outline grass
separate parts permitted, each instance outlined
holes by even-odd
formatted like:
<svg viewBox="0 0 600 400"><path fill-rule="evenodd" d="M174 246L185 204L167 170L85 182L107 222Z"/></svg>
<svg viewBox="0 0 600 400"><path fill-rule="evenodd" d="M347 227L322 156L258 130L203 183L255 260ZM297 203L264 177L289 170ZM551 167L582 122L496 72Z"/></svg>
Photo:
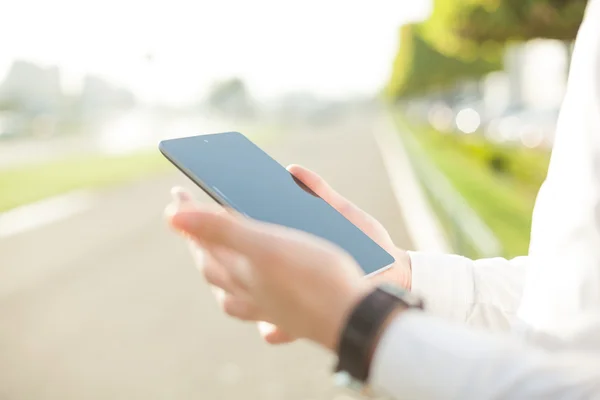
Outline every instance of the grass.
<svg viewBox="0 0 600 400"><path fill-rule="evenodd" d="M109 156L97 155L77 156L50 162L24 166L0 171L0 212L25 204L78 189L103 187L141 178L170 168L170 165L157 150L139 152L121 156Z"/></svg>
<svg viewBox="0 0 600 400"><path fill-rule="evenodd" d="M93 188L101 188L142 178L165 171L176 171L175 167L162 156L157 149L139 151L131 154L115 156L92 154L72 157L44 163L29 165L12 169L0 170L0 213L22 205L30 203L78 189ZM261 146L268 144L276 137L272 128L271 130L264 129L249 136L251 140Z"/></svg>
<svg viewBox="0 0 600 400"><path fill-rule="evenodd" d="M505 148L488 142L479 135L445 135L429 127L410 124L404 134L412 134L425 152L475 211L496 235L503 247L505 258L526 254L528 249L532 210L537 192L544 179L549 160L549 152L522 148ZM501 159L503 166L500 171L492 168L491 159ZM448 227L448 218L441 218L442 224ZM399 116L398 122L406 127L406 121ZM434 209L439 212L441 207L434 205Z"/></svg>

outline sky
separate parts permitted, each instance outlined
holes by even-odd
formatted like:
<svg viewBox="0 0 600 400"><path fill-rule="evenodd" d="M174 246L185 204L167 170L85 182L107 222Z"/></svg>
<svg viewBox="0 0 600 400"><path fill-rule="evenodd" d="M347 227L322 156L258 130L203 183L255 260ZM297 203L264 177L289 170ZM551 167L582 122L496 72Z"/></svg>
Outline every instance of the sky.
<svg viewBox="0 0 600 400"><path fill-rule="evenodd" d="M4 77L12 61L22 59L45 65L59 65L66 91L76 91L84 73L97 74L132 89L137 95L146 100L159 100L173 104L185 103L204 95L215 81L235 76L242 77L257 97L266 99L292 91L308 91L321 96L334 98L374 93L386 82L397 48L399 27L404 23L425 18L431 4L426 0L375 0L371 2L355 0L307 0L301 1L277 0L102 0L3 0L0 17L0 80Z"/></svg>

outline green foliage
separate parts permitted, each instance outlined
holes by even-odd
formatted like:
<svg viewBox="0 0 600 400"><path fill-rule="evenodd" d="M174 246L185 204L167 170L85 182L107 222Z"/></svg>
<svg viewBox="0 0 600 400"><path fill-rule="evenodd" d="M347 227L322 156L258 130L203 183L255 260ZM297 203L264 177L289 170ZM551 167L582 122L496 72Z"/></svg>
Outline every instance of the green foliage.
<svg viewBox="0 0 600 400"><path fill-rule="evenodd" d="M15 101L9 100L0 100L0 111L11 111L16 110L19 108L19 104Z"/></svg>
<svg viewBox="0 0 600 400"><path fill-rule="evenodd" d="M545 178L550 156L548 151L523 148L515 148L503 147L486 141L483 137L476 135L443 134L427 126L413 124L407 125L405 119L398 115L398 122L407 135L407 126L430 158L500 240L506 257L511 257L527 254L531 221L531 215L538 190ZM503 160L505 168L497 171L493 166L491 161L498 158Z"/></svg>
<svg viewBox="0 0 600 400"><path fill-rule="evenodd" d="M499 52L488 60L477 58L470 60L463 60L440 53L423 38L421 32L421 25L411 24L401 27L400 36L399 50L394 63L392 76L386 90L387 97L396 98L423 93L430 90L439 90L451 86L459 80L477 78L501 68L500 56Z"/></svg>
<svg viewBox="0 0 600 400"><path fill-rule="evenodd" d="M208 105L213 109L234 116L247 116L251 114L253 110L252 99L248 89L243 81L238 78L233 78L215 84L210 93L207 99Z"/></svg>
<svg viewBox="0 0 600 400"><path fill-rule="evenodd" d="M545 151L520 147L508 147L495 144L478 135L444 135L439 137L446 146L451 146L475 161L480 165L505 178L513 181L525 190L529 189L535 193L546 176L549 159L549 154Z"/></svg>
<svg viewBox="0 0 600 400"><path fill-rule="evenodd" d="M494 52L508 41L520 41L538 38L545 38L569 41L574 40L584 14L587 0L434 0L434 7L432 15L424 25L424 37L443 53L459 57L471 57L475 54L485 54Z"/></svg>
<svg viewBox="0 0 600 400"><path fill-rule="evenodd" d="M240 97L244 98L248 96L247 89L244 83L241 79L237 78L233 78L218 83L213 87L211 92L208 98L208 102L213 105L220 106L228 101L232 98L236 98Z"/></svg>
<svg viewBox="0 0 600 400"><path fill-rule="evenodd" d="M163 171L167 171L170 165L157 151L148 152L143 151L132 154L121 156L107 156L99 155L77 156L50 162L14 168L15 169L0 170L0 212L25 204L78 189L102 187L138 179L147 176Z"/></svg>

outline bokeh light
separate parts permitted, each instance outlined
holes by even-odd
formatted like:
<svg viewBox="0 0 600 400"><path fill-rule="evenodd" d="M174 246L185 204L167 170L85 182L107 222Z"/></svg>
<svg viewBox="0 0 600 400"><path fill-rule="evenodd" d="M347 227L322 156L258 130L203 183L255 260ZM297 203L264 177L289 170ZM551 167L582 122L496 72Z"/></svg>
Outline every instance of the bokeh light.
<svg viewBox="0 0 600 400"><path fill-rule="evenodd" d="M466 108L458 112L456 119L456 124L458 129L464 133L469 134L473 133L479 129L481 122L481 118L478 112L471 108Z"/></svg>
<svg viewBox="0 0 600 400"><path fill-rule="evenodd" d="M529 124L522 127L520 131L520 137L521 143L525 146L529 148L534 148L538 147L543 143L544 139L544 132L533 124Z"/></svg>
<svg viewBox="0 0 600 400"><path fill-rule="evenodd" d="M454 116L452 110L448 107L444 105L437 105L432 107L430 111L428 116L429 122L433 127L439 131L443 132L447 132L451 130L453 122Z"/></svg>

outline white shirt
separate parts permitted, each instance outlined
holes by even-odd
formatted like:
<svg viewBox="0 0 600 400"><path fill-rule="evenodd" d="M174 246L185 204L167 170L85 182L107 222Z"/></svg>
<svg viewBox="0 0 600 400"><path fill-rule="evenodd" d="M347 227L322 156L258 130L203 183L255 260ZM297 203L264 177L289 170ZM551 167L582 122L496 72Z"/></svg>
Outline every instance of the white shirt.
<svg viewBox="0 0 600 400"><path fill-rule="evenodd" d="M499 258L474 261L459 256L410 253L413 271L412 290L425 299L428 313L408 312L400 314L384 333L374 356L371 373L371 385L377 391L397 399L600 399L600 0L590 0L575 46L567 90L558 123L554 148L547 178L539 193L534 212L529 256L508 260Z"/></svg>

